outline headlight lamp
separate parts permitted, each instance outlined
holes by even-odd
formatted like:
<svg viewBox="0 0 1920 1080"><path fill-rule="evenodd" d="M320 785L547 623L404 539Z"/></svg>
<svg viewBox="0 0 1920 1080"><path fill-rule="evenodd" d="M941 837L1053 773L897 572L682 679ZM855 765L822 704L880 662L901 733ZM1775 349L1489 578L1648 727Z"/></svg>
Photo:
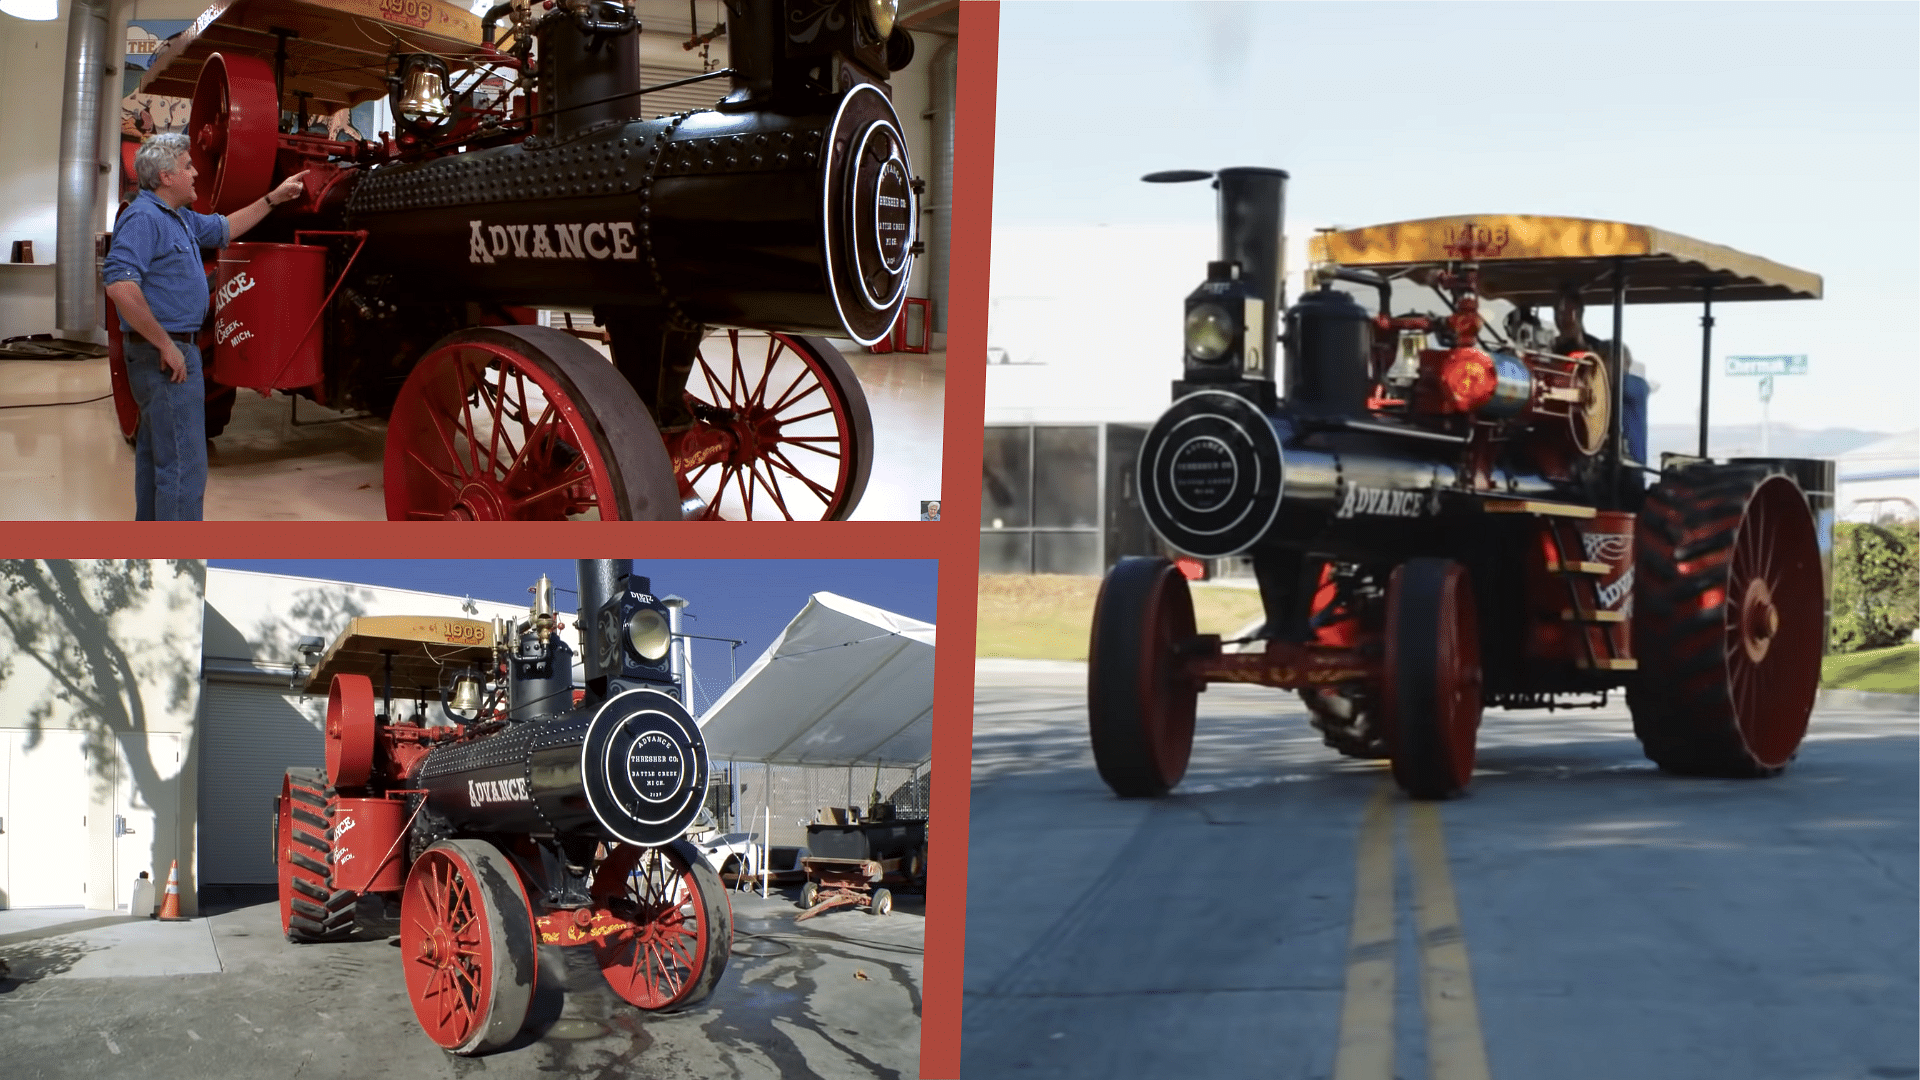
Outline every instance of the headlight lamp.
<svg viewBox="0 0 1920 1080"><path fill-rule="evenodd" d="M630 617L626 629L629 644L636 654L650 662L657 662L667 654L671 638L670 630L666 619L657 611L651 608L640 608Z"/></svg>
<svg viewBox="0 0 1920 1080"><path fill-rule="evenodd" d="M1201 303L1188 310L1185 322L1185 342L1188 353L1196 359L1205 362L1216 362L1223 359L1232 346L1238 328L1229 313L1219 305L1211 303Z"/></svg>

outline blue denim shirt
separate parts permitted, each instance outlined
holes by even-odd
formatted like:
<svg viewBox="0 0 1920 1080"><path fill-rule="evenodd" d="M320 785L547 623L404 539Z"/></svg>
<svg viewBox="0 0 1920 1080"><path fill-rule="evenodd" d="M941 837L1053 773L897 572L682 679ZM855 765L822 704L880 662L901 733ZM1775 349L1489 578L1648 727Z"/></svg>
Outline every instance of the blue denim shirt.
<svg viewBox="0 0 1920 1080"><path fill-rule="evenodd" d="M209 303L209 291L199 249L226 247L229 237L228 221L224 215L203 215L186 208L172 209L150 190L142 190L117 220L111 249L103 265L103 286L131 280L139 284L149 307L163 329L173 333L191 333L201 328ZM133 330L123 317L119 322L123 333Z"/></svg>

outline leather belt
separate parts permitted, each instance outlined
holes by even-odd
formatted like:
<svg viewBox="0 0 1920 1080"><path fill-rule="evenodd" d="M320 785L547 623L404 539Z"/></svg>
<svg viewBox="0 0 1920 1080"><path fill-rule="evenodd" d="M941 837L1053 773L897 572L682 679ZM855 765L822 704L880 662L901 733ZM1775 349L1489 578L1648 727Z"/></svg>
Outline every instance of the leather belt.
<svg viewBox="0 0 1920 1080"><path fill-rule="evenodd" d="M194 343L197 337L197 333L185 332L168 332L168 336L174 341L184 343Z"/></svg>

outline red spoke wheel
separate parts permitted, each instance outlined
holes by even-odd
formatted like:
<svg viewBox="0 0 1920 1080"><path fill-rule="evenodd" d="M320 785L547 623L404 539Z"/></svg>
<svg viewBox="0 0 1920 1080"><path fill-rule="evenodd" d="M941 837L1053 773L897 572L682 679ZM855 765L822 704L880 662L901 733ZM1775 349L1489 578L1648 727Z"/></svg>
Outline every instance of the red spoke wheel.
<svg viewBox="0 0 1920 1080"><path fill-rule="evenodd" d="M596 940L594 951L604 977L617 996L648 1011L674 1010L698 1004L711 994L726 966L732 943L731 901L717 875L691 845L678 841L656 849L627 844L618 846L597 871L591 889L596 906L627 922L629 928Z"/></svg>
<svg viewBox="0 0 1920 1080"><path fill-rule="evenodd" d="M506 1046L522 1028L535 988L537 967L532 914L524 887L508 859L491 845L477 839L444 840L429 847L410 869L402 896L400 944L409 999L419 1022L431 1040L456 1054L483 1054Z"/></svg>
<svg viewBox="0 0 1920 1080"><path fill-rule="evenodd" d="M203 64L192 96L187 131L190 158L198 175L195 211L230 215L262 197L270 190L278 144L279 113L272 68L266 61L249 55L214 53Z"/></svg>
<svg viewBox="0 0 1920 1080"><path fill-rule="evenodd" d="M822 339L730 329L712 334L702 345L686 391L698 423L676 442L675 463L685 493L702 499L708 519L843 520L851 516L866 488L873 460L872 416L864 392L846 360Z"/></svg>
<svg viewBox="0 0 1920 1080"><path fill-rule="evenodd" d="M335 795L321 770L308 768L288 769L275 808L274 860L276 865L282 931L291 942L343 941L353 935L357 892L332 888L332 837L330 805Z"/></svg>
<svg viewBox="0 0 1920 1080"><path fill-rule="evenodd" d="M388 517L394 520L549 520L570 518L673 520L681 517L678 487L657 428L633 390L601 353L566 333L541 326L470 327L444 338L417 363L397 398L389 424L384 473Z"/></svg>
<svg viewBox="0 0 1920 1080"><path fill-rule="evenodd" d="M1477 733L1482 713L1482 680L1476 610L1467 572L1459 564L1443 559L1417 557L1394 569L1389 586L1381 709L1394 779L1413 799L1444 799L1466 789L1473 771Z"/></svg>
<svg viewBox="0 0 1920 1080"><path fill-rule="evenodd" d="M1761 777L1777 774L1794 756L1805 734L1818 686L1824 639L1824 577L1813 516L1797 483L1757 468L1699 466L1669 476L1651 488L1638 522L1633 640L1640 667L1627 692L1636 732L1648 757L1664 769L1681 774L1726 777Z"/></svg>
<svg viewBox="0 0 1920 1080"><path fill-rule="evenodd" d="M1182 672L1181 648L1195 637L1194 611L1188 582L1170 560L1157 557L1127 557L1107 574L1098 597L1090 646L1088 704L1092 748L1100 776L1120 798L1162 796L1181 780L1190 758L1199 686Z"/></svg>

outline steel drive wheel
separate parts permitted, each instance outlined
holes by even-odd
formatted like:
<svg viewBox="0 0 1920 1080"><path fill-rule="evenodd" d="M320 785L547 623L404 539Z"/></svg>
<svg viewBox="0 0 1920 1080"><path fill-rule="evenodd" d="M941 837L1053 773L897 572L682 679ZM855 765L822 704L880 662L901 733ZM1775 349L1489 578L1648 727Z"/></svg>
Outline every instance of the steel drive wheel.
<svg viewBox="0 0 1920 1080"><path fill-rule="evenodd" d="M575 518L671 520L681 518L678 488L656 426L634 392L609 361L585 343L556 329L528 326L466 328L440 340L414 367L394 404L385 455L385 492L389 519L536 520Z"/></svg>
<svg viewBox="0 0 1920 1080"><path fill-rule="evenodd" d="M1105 578L1097 600L1089 661L1089 726L1096 766L1103 780L1121 798L1163 795L1182 779L1190 756L1199 686L1181 672L1180 647L1195 636L1194 610L1187 580L1169 560L1157 557L1123 558Z"/></svg>
<svg viewBox="0 0 1920 1080"><path fill-rule="evenodd" d="M594 951L604 977L617 996L649 1012L672 1010L695 1006L712 992L725 968L732 941L732 915L726 890L704 859L686 842L680 841L658 848L620 845L597 870L591 890L596 906L625 921L625 928L595 940Z"/></svg>
<svg viewBox="0 0 1920 1080"><path fill-rule="evenodd" d="M1640 667L1627 693L1636 732L1649 759L1674 773L1724 777L1759 777L1777 774L1791 760L1804 736L1818 686L1824 634L1824 579L1813 518L1801 490L1791 479L1751 467L1697 467L1663 479L1650 490L1638 523L1633 641Z"/></svg>
<svg viewBox="0 0 1920 1080"><path fill-rule="evenodd" d="M1389 583L1381 712L1385 725L1392 771L1398 785L1413 799L1442 799L1461 792L1470 782L1482 709L1482 681L1476 611L1467 572L1459 564L1443 559L1417 557L1395 569Z"/></svg>
<svg viewBox="0 0 1920 1080"><path fill-rule="evenodd" d="M346 940L353 934L358 893L332 888L332 850L331 803L336 795L320 769L298 768L286 770L282 793L276 801L274 846L282 931L290 941L299 943Z"/></svg>
<svg viewBox="0 0 1920 1080"><path fill-rule="evenodd" d="M867 486L873 459L872 413L857 378L843 357L821 338L730 329L713 333L703 343L687 386L687 402L697 421L693 430L675 436L673 455L683 494L701 499L708 519L844 520L853 513Z"/></svg>
<svg viewBox="0 0 1920 1080"><path fill-rule="evenodd" d="M460 839L440 841L427 849L410 869L402 895L400 944L409 998L420 1025L435 1043L457 1054L470 1055L497 1050L512 1040L523 1025L535 987L537 968L532 914L526 892L510 861L490 844L478 840Z"/></svg>

